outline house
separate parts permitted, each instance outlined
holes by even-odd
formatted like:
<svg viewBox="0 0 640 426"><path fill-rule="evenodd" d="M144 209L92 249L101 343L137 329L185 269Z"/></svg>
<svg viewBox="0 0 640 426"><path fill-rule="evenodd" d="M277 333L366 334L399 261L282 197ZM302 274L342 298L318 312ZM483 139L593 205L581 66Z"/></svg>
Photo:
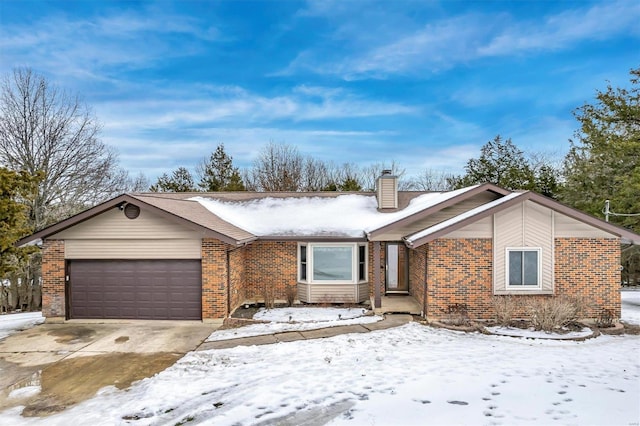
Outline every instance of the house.
<svg viewBox="0 0 640 426"><path fill-rule="evenodd" d="M455 304L466 304L471 318L493 318L492 296L513 295L519 298L543 298L578 294L590 300L590 317L607 308L620 318L620 244L640 244L640 236L532 192L512 192L488 183L449 192L398 192L396 177L384 173L377 181L377 191L368 193L126 193L42 230L20 241L19 245L42 241L43 313L49 320L108 318L219 320L247 301L293 297L304 303L359 303L369 300L378 308L389 293L416 298L425 317L432 319L440 318Z"/></svg>

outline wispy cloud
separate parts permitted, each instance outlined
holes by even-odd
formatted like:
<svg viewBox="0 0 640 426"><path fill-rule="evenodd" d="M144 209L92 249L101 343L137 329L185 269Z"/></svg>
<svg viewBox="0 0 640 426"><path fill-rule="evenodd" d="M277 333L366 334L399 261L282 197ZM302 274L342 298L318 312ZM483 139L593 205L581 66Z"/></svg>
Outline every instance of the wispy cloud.
<svg viewBox="0 0 640 426"><path fill-rule="evenodd" d="M383 102L361 97L343 89L314 86L297 86L290 93L271 97L249 92L242 88L225 86L217 89L207 85L207 91L203 96L201 91L189 86L181 90L173 89L170 97L165 90L156 94L151 86L145 98L103 102L96 105L96 110L108 129L126 128L153 128L175 126L187 126L241 122L245 123L260 124L281 120L296 123L324 120L375 117L418 114L419 108L394 102Z"/></svg>
<svg viewBox="0 0 640 426"><path fill-rule="evenodd" d="M217 28L192 17L175 14L166 14L148 9L143 11L121 11L88 19L73 17L60 13L26 24L13 23L0 26L0 48L5 66L38 64L39 67L59 76L89 78L104 80L106 71L115 67L129 69L149 68L158 61L193 54L198 51L201 45L221 38ZM180 49L176 49L175 39L168 39L167 36L181 37Z"/></svg>
<svg viewBox="0 0 640 426"><path fill-rule="evenodd" d="M326 57L328 48L311 48L299 53L296 57L281 73L294 74L302 70L323 74L338 75L346 79L385 78L392 75L415 75L427 72L437 72L484 58L564 49L581 42L606 39L621 34L633 37L640 37L640 3L626 0L608 1L586 7L566 11L537 20L516 18L506 13L466 13L452 17L428 19L427 23L411 31L412 25L398 26L392 34L386 28L372 37L370 29L377 26L360 20L360 32L366 35L366 41L354 31L348 32L351 38L339 37L344 46L333 46L343 54L346 49L351 54ZM340 13L329 13L326 7L320 7L315 3L306 12L337 21L337 34L345 31L341 19L349 19Z"/></svg>

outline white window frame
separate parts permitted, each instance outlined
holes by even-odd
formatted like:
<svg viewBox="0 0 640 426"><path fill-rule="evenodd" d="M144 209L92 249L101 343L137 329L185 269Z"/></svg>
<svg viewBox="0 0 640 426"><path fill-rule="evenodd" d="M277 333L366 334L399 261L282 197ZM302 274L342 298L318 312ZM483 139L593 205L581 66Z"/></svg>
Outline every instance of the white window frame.
<svg viewBox="0 0 640 426"><path fill-rule="evenodd" d="M505 251L505 287L507 290L536 291L542 290L542 247L507 247ZM510 273L509 268L510 252L537 252L537 285L510 285Z"/></svg>
<svg viewBox="0 0 640 426"><path fill-rule="evenodd" d="M298 243L297 254L297 274L298 282L313 284L355 284L368 282L368 243L312 242L305 242L303 243ZM313 247L348 247L352 248L351 280L313 280ZM359 279L359 254L360 250L359 247L365 247L364 258L364 275L363 279ZM301 262L301 247L306 247L306 279L302 279Z"/></svg>

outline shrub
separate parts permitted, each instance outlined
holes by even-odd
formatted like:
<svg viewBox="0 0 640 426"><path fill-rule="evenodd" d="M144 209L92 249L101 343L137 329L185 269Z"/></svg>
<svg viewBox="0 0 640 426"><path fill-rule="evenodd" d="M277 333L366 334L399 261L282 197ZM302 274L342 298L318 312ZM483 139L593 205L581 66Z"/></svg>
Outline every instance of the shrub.
<svg viewBox="0 0 640 426"><path fill-rule="evenodd" d="M297 296L297 287L295 286L288 286L286 289L286 295L285 293L287 305L289 307L293 306L295 300Z"/></svg>
<svg viewBox="0 0 640 426"><path fill-rule="evenodd" d="M466 304L455 303L447 306L446 313L445 321L449 324L457 326L468 325L471 323L468 316L468 310Z"/></svg>
<svg viewBox="0 0 640 426"><path fill-rule="evenodd" d="M520 308L521 304L517 298L510 296L493 296L491 302L495 312L495 319L497 324L503 326L508 326L512 325L515 316Z"/></svg>
<svg viewBox="0 0 640 426"><path fill-rule="evenodd" d="M602 308L598 316L595 320L596 327L603 328L608 328L614 326L614 315L612 309Z"/></svg>
<svg viewBox="0 0 640 426"><path fill-rule="evenodd" d="M557 297L531 300L527 305L527 309L531 323L535 330L542 330L548 332L561 328L577 320L580 316L584 309L584 303L582 299L563 296Z"/></svg>
<svg viewBox="0 0 640 426"><path fill-rule="evenodd" d="M262 294L264 302L264 305L266 309L270 309L274 308L275 302L274 290L270 285L266 284L262 286Z"/></svg>

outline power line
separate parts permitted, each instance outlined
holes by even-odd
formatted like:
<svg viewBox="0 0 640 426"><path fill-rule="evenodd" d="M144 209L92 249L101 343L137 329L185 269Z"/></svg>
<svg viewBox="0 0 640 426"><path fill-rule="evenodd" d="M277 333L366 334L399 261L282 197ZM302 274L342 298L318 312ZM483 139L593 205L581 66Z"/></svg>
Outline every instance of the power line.
<svg viewBox="0 0 640 426"><path fill-rule="evenodd" d="M605 215L605 221L609 223L609 216L626 217L633 217L640 216L640 213L616 213L610 210L610 202L609 200L605 200L605 205L602 211Z"/></svg>

